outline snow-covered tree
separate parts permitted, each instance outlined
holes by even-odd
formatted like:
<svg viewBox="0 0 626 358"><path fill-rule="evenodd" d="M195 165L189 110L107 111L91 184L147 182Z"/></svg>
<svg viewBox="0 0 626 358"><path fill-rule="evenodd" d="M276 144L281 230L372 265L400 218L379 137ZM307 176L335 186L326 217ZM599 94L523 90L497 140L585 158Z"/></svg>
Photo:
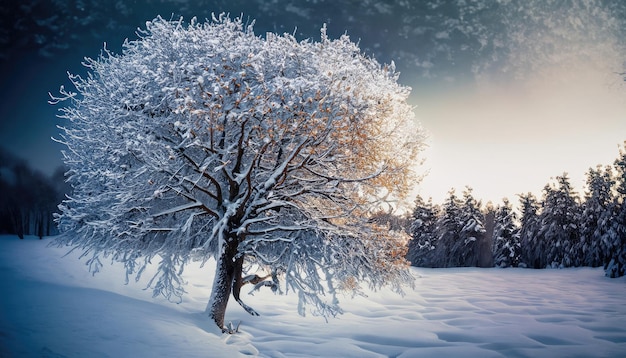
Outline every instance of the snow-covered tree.
<svg viewBox="0 0 626 358"><path fill-rule="evenodd" d="M460 232L463 226L460 220L460 215L462 202L458 197L454 189L450 189L447 200L442 204L440 215L438 217L435 230L436 238L436 243L432 259L432 267L454 267L459 266L459 259L455 250L459 241Z"/></svg>
<svg viewBox="0 0 626 358"><path fill-rule="evenodd" d="M541 227L537 235L546 243L547 254L546 260L549 267L563 267L580 266L581 264L577 249L579 241L580 207L576 193L572 189L567 173L562 174L564 175L556 177L556 185L547 185L544 189L544 197L542 203L542 209L539 219L541 223Z"/></svg>
<svg viewBox="0 0 626 358"><path fill-rule="evenodd" d="M604 253L602 249L602 237L605 236L610 224L601 222L613 209L614 202L613 187L615 183L610 165L605 168L597 165L596 169L590 168L587 174L587 189L584 200L582 204L580 228L580 245L579 249L582 260L582 265L587 266L597 267L604 264Z"/></svg>
<svg viewBox="0 0 626 358"><path fill-rule="evenodd" d="M437 243L436 226L439 211L437 206L432 203L432 198L425 202L423 198L418 195L415 201L415 207L412 212L410 229L411 239L408 243L407 259L411 262L411 265L421 267L433 267L433 257Z"/></svg>
<svg viewBox="0 0 626 358"><path fill-rule="evenodd" d="M463 193L463 202L461 206L460 215L461 229L459 235L459 239L456 244L454 251L459 259L459 266L479 266L480 261L483 251L487 253L491 257L491 245L485 245L485 237L484 218L481 209L481 203L473 197L472 189L467 186Z"/></svg>
<svg viewBox="0 0 626 358"><path fill-rule="evenodd" d="M458 198L453 188L449 193L449 197L444 203L436 225L436 240L435 249L432 256L432 267L447 267L478 266L482 247L481 243L484 238L485 231L479 202L474 199L471 193L471 188L467 188L463 193L463 198Z"/></svg>
<svg viewBox="0 0 626 358"><path fill-rule="evenodd" d="M538 268L546 268L546 246L542 239L538 234L540 228L539 215L539 204L535 196L531 193L519 194L521 215L520 218L520 234L521 256L522 266L539 269Z"/></svg>
<svg viewBox="0 0 626 358"><path fill-rule="evenodd" d="M496 267L516 267L519 265L521 252L520 237L520 231L517 225L517 218L516 214L513 210L510 202L505 198L502 204L496 209L494 230L493 235L493 262Z"/></svg>
<svg viewBox="0 0 626 358"><path fill-rule="evenodd" d="M614 278L626 275L626 141L623 146L620 150L620 155L614 162L614 166L617 184L616 191L616 197L611 206L611 210L607 210L601 219L599 225L606 228L601 240L605 257L605 263L604 267L606 276Z"/></svg>
<svg viewBox="0 0 626 358"><path fill-rule="evenodd" d="M481 204L473 197L471 187L463 191L463 198L458 197L454 189L450 190L448 197L442 206L436 223L434 244L435 248L429 255L432 267L449 267L478 266L481 255L482 243L484 239L484 219L480 208ZM488 247L487 250L490 254L492 248Z"/></svg>
<svg viewBox="0 0 626 358"><path fill-rule="evenodd" d="M179 301L184 291L181 274L187 261L216 259L216 273L206 313L224 330L224 314L230 294L253 316L258 313L241 301L240 290L245 283L253 283L255 289L268 285L278 292L294 291L300 299L300 314L304 314L308 303L315 314L334 315L341 312L335 293L342 289L355 291L363 284L373 288L389 285L398 290L411 279L406 265L404 240L368 219L368 214L385 200L405 198L415 177L411 170L424 141L420 130L414 125L412 109L406 102L410 89L399 85L393 64L384 66L365 56L347 36L331 41L323 27L321 41L297 41L293 36L269 34L260 38L240 20L221 16L205 23L162 20L149 21L137 40L125 42L121 56L105 51L99 59L87 59L88 77L69 76L78 93L61 88L61 95L50 102L70 101L60 115L69 121L58 140L68 147L63 153L74 194L61 204L59 243L82 249L92 272L101 269L103 257L123 262L128 275L140 276L151 259L159 258L158 271L149 283L155 294Z"/></svg>

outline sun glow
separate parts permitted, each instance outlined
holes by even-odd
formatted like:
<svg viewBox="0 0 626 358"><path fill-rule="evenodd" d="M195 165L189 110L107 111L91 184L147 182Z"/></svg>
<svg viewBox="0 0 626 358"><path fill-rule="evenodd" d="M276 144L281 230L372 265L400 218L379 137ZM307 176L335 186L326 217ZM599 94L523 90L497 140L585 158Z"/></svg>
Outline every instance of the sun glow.
<svg viewBox="0 0 626 358"><path fill-rule="evenodd" d="M530 192L540 196L542 188L553 177L568 171L578 192L583 190L585 172L598 164L611 164L618 154L618 147L626 137L626 93L620 76L608 70L609 66L599 66L582 63L572 68L553 68L539 76L509 84L487 83L471 87L458 88L453 92L440 93L418 100L417 116L431 133L430 146L426 153L426 167L431 171L421 185L420 195L441 202L450 188L473 187L476 198L498 202L505 196L514 201L516 194Z"/></svg>

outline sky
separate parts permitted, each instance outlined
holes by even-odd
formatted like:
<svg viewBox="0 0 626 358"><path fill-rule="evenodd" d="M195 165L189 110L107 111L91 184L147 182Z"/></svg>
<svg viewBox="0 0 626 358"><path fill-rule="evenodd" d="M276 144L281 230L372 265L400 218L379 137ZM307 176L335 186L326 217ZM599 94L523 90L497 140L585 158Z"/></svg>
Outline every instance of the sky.
<svg viewBox="0 0 626 358"><path fill-rule="evenodd" d="M564 74L557 68L544 77L526 80L511 84L491 84L465 90L462 88L417 104L416 114L430 134L429 149L426 153L425 167L430 170L421 185L419 193L425 197L432 196L435 202L442 202L450 188L456 188L459 194L467 185L473 188L473 194L476 198L499 203L503 197L516 201L516 194L531 192L540 198L545 185L553 182L553 178L566 172L577 191L582 194L587 170L596 166L612 164L619 154L619 145L626 139L626 97L619 78L614 79L595 68L583 67L574 73Z"/></svg>
<svg viewBox="0 0 626 358"><path fill-rule="evenodd" d="M369 55L385 63L394 61L401 73L399 81L413 89L409 101L415 108L416 118L429 136L424 165L417 170L427 174L415 193L442 202L452 187L460 192L468 185L476 198L497 203L505 196L515 202L517 193L533 192L538 196L552 178L567 171L577 191L583 191L584 174L591 166L611 164L618 155L620 145L626 138L626 91L621 73L626 71L626 2L603 0L466 0L390 1L278 0L118 1L84 1L74 2L29 0L0 7L0 144L25 159L35 168L49 174L61 164L61 145L50 140L60 131L54 126L65 124L55 117L57 109L48 104L48 92L57 93L60 85L69 86L66 72L85 74L80 64L84 56L96 58L104 43L118 53L124 38L135 38L134 31L156 16L210 18L212 13L227 12L255 20L255 31L261 35L268 31L293 33L299 38L319 39L319 29L326 22L331 38L346 33Z"/></svg>

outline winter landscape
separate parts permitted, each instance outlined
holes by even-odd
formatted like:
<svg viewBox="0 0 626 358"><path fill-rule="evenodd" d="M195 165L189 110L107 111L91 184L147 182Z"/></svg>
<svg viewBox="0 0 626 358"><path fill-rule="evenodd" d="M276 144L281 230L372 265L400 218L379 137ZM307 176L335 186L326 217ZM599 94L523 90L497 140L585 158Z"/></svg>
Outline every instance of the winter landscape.
<svg viewBox="0 0 626 358"><path fill-rule="evenodd" d="M618 1L586 0L473 1L457 0L338 2L334 0L238 0L50 1L28 0L0 6L0 280L0 357L625 357L626 353L626 125L626 5Z"/></svg>
<svg viewBox="0 0 626 358"><path fill-rule="evenodd" d="M416 278L414 290L407 289L405 297L386 291L366 292L367 296L343 297L344 314L326 321L320 317L301 317L296 312L297 299L293 296L277 297L268 289L254 294L255 307L262 316L252 317L237 305L229 306L226 319L237 325L241 320L240 332L234 335L222 334L203 313L208 297L213 271L208 264L204 269L191 265L185 272L188 293L180 305L152 298L150 290L143 290L145 282L124 284L121 267L105 265L103 271L92 277L73 253L62 259L67 250L47 247L51 237L40 240L31 236L21 240L14 236L0 236L0 278L5 287L0 298L0 357L230 357L245 356L278 357L623 357L626 353L626 306L622 300L626 295L626 278L608 279L601 269L584 268L533 270L529 269L467 268L435 269L414 268L410 271Z"/></svg>

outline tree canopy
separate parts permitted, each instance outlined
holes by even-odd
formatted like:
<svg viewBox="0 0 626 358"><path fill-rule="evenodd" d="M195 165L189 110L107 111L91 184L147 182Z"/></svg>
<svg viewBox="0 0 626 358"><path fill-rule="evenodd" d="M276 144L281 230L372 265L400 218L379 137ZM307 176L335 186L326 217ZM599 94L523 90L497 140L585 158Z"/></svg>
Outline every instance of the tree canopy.
<svg viewBox="0 0 626 358"><path fill-rule="evenodd" d="M179 300L184 291L181 273L188 260L216 258L218 267L207 312L223 329L225 308L230 294L250 313L257 314L238 297L241 286L249 281L282 292L295 291L300 297L302 315L306 304L313 304L313 312L326 315L341 312L335 294L340 288L356 292L363 283L376 287L389 284L397 289L410 280L404 257L404 241L367 218L382 202L405 198L417 178L412 170L423 143L422 131L415 124L411 107L406 102L410 89L398 84L394 64L381 66L375 59L365 57L347 35L331 41L322 27L321 41L299 41L291 35L267 34L262 38L240 20L221 16L205 23L162 20L149 21L137 40L125 42L121 56L105 50L99 59L87 59L88 77L69 76L78 93L61 88L61 95L50 102L70 101L60 116L69 120L58 140L68 147L63 152L74 194L63 202L58 222L62 233L58 243L84 249L91 271L99 271L104 256L124 263L128 275L140 276L148 262L158 256L162 262L151 283L155 294ZM264 277L247 275L256 271L264 272Z"/></svg>

